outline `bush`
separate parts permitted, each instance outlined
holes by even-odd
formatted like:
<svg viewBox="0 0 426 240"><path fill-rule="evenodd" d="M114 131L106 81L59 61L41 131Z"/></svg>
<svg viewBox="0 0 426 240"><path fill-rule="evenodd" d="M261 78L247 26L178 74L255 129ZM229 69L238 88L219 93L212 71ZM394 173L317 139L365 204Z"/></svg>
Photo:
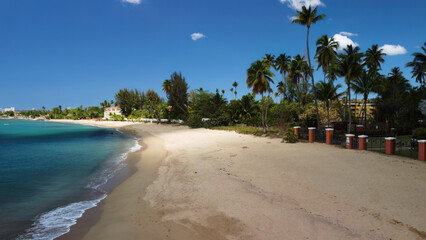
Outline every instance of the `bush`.
<svg viewBox="0 0 426 240"><path fill-rule="evenodd" d="M414 138L418 140L425 140L426 138L426 128L422 128L422 129L414 133L416 134L413 135L413 139Z"/></svg>
<svg viewBox="0 0 426 240"><path fill-rule="evenodd" d="M200 128L204 127L204 122L203 124L202 117L200 115L196 114L190 114L190 115L187 120L186 123L190 128Z"/></svg>
<svg viewBox="0 0 426 240"><path fill-rule="evenodd" d="M298 139L294 132L294 128L288 128L287 132L284 138L284 140L288 143L295 143L299 140Z"/></svg>

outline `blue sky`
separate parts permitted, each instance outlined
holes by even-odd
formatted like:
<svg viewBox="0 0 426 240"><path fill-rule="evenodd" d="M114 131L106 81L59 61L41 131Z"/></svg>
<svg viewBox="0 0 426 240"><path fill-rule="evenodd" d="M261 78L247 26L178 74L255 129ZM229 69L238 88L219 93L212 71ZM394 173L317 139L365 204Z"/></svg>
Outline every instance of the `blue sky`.
<svg viewBox="0 0 426 240"><path fill-rule="evenodd" d="M162 95L161 84L173 71L181 71L192 89L202 87L213 92L217 88L227 90L226 97L233 98L229 90L233 81L239 82L238 92L240 96L249 92L245 84L246 70L252 62L269 53L275 54L286 53L292 56L306 53L306 30L304 26L291 24L289 19L295 15L295 9L304 3L319 5L319 12L327 15L326 19L312 26L310 40L311 56L315 55L315 40L325 33L331 37L341 33L337 38L357 43L363 52L373 44L401 46L393 50L396 55L386 56L382 74L387 74L392 67L400 67L407 78L411 79L410 69L404 67L405 63L412 60L411 53L418 51L426 40L425 16L426 0L305 0L218 0L214 1L202 0L110 0L1 0L0 5L0 108L14 106L18 109L51 108L59 105L69 107L98 105L100 101L113 99L114 93L121 88L153 89ZM195 33L201 33L204 37L194 40L190 36ZM322 78L321 70L316 75L316 82Z"/></svg>

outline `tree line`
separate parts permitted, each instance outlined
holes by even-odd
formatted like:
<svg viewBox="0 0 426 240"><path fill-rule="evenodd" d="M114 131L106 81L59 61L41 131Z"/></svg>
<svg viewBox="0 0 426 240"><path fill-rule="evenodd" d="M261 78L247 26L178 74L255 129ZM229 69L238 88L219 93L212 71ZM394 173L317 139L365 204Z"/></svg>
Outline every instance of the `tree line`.
<svg viewBox="0 0 426 240"><path fill-rule="evenodd" d="M226 90L207 91L201 88L190 90L183 73L174 72L163 82L162 87L167 99L163 99L153 90L146 91L122 89L115 94L114 100L101 102L99 107L92 107L61 110L60 106L48 112L50 118L70 118L74 119L103 117L103 109L114 105L120 107L124 118L135 120L139 118L171 119L183 119L190 127L208 127L244 124L248 126L261 127L264 134L271 126L284 129L293 125L325 127L336 121L348 122L347 133L352 132L354 122L366 126L381 122L385 122L393 127L407 127L413 129L419 125L418 120L423 120L424 116L420 110L419 105L426 96L424 89L426 62L426 42L422 48L422 52L413 53L413 60L405 65L411 68L412 77L421 86L413 87L398 67L393 68L389 74L382 74L382 65L385 61L383 50L374 44L363 53L359 47L350 45L339 51L339 43L325 34L316 40L316 50L313 58L318 65L315 70L311 63L309 44L309 33L312 26L326 17L322 14L318 14L317 8L303 7L297 13L293 22L306 27L306 56L299 55L291 56L283 52L277 56L268 54L252 63L246 71L246 85L252 93L237 98L239 83L235 80L231 85L229 90L235 98L228 101L224 96ZM362 119L354 119L351 104L354 97L351 93L355 93L355 100L360 95L363 103L362 112ZM374 117L367 118L367 104L370 102L375 104ZM323 78L316 83L313 73L321 69ZM344 79L345 86L335 83L338 78ZM369 99L372 93L378 96L374 99ZM259 100L255 100L257 95L261 96ZM44 109L41 113L47 113ZM28 114L34 115L34 111Z"/></svg>

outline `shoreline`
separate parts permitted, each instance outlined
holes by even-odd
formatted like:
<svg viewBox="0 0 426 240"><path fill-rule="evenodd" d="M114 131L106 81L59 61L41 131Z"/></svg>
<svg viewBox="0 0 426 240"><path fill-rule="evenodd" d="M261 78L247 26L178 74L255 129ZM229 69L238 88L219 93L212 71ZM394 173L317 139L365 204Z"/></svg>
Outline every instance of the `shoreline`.
<svg viewBox="0 0 426 240"><path fill-rule="evenodd" d="M258 239L263 240L278 239L426 239L426 207L424 203L426 199L426 164L419 161L365 151L349 150L323 144L296 143L292 144L281 143L280 139L265 138L238 134L234 132L150 124L131 124L130 128L142 135L143 149L136 163L137 171L113 190L103 202L98 220L83 234L75 239L95 240L124 239L173 239L177 240L208 239Z"/></svg>
<svg viewBox="0 0 426 240"><path fill-rule="evenodd" d="M127 165L113 174L115 175L105 183L101 188L106 192L107 196L118 186L136 172L136 164L140 157L140 153L143 148L143 144L141 136L135 135L134 132L130 131L127 124L121 122L116 125L118 126L107 126L103 124L96 124L99 122L93 121L62 120L53 120L48 120L48 122L53 122L71 124L85 125L102 128L107 128L114 129L127 135L133 137L139 137L138 144L142 147L138 150L133 152L128 150L126 159L123 162ZM103 199L94 207L87 209L81 217L77 219L76 224L71 226L69 232L66 233L56 238L57 240L78 239L82 239L88 232L90 228L98 222L102 213L102 209L105 203L105 199Z"/></svg>

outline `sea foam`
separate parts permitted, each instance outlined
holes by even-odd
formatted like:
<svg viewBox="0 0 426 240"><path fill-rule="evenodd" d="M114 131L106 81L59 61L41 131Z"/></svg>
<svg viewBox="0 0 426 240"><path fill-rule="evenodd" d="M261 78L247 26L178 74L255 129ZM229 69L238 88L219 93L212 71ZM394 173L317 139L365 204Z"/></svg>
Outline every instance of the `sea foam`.
<svg viewBox="0 0 426 240"><path fill-rule="evenodd" d="M84 212L98 205L107 195L105 191L101 189L101 186L107 183L114 175L118 171L122 169L127 165L125 162L129 154L139 150L143 147L139 143L140 138L135 136L134 142L127 152L122 154L117 158L112 161L102 170L100 174L92 179L86 187L86 188L94 190L102 193L100 197L92 200L83 201L72 203L42 214L36 217L31 227L25 231L25 233L19 236L16 240L52 240L69 232L72 225L76 224L77 220L83 216Z"/></svg>

